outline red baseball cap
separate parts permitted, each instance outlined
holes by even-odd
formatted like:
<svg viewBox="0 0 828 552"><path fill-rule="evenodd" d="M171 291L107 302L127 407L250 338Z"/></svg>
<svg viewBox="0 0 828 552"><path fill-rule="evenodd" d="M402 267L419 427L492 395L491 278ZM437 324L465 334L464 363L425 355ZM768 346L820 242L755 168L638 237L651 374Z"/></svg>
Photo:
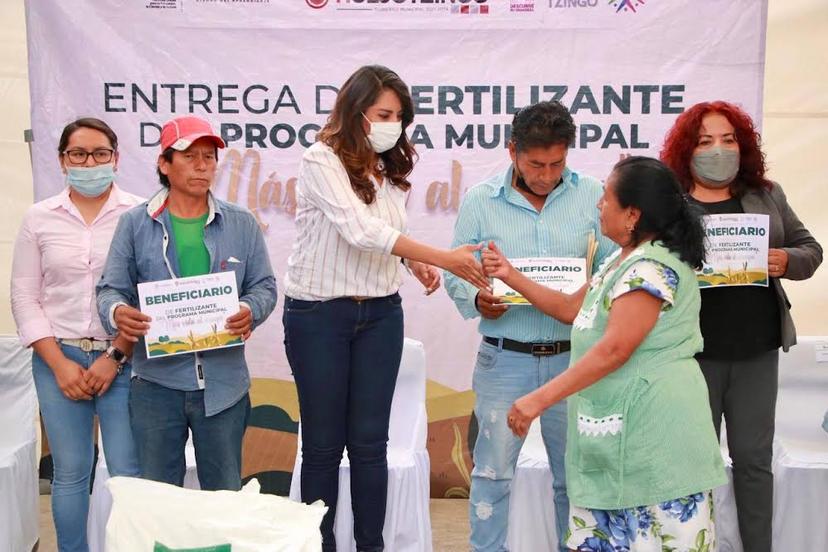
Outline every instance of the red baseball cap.
<svg viewBox="0 0 828 552"><path fill-rule="evenodd" d="M172 148L178 151L183 151L189 148L196 140L206 137L210 138L218 148L225 148L225 143L219 136L214 133L208 121L192 116L185 116L170 120L163 127L161 131L160 142L162 152L168 148Z"/></svg>

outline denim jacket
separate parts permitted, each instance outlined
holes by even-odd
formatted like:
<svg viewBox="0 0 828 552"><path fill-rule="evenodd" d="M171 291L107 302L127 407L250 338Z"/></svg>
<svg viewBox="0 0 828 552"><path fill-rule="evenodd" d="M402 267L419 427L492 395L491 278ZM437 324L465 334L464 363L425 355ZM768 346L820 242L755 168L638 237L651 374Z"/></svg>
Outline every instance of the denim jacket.
<svg viewBox="0 0 828 552"><path fill-rule="evenodd" d="M138 308L137 283L177 278L179 273L174 241L170 236L171 221L167 207L168 191L165 187L148 201L129 210L121 216L115 231L101 278L96 287L98 312L104 327L112 336L117 332L113 317L114 309L121 303ZM263 322L275 308L277 296L276 284L263 236L257 222L250 212L233 204L219 200L210 194L208 198L209 212L204 231L204 241L210 257L211 272L235 271L240 303L246 304L251 310L254 328ZM148 359L143 338L135 346L132 361L132 375L170 388L186 391L204 389L205 415L212 416L235 404L249 390L250 380L244 354L244 346Z"/></svg>

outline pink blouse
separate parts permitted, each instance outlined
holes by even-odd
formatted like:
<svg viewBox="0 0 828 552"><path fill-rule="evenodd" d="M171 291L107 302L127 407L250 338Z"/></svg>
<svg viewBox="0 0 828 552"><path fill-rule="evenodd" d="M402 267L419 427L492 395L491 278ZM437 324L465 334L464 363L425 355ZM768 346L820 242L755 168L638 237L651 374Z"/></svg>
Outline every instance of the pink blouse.
<svg viewBox="0 0 828 552"><path fill-rule="evenodd" d="M70 339L84 338L107 339L107 335L100 322L96 306L95 286L101 275L119 215L144 200L136 196L121 190L113 183L110 196L93 222L88 225L69 197L69 188L30 207L25 216L15 242L11 282L11 306L22 344L27 347L37 340L51 336Z"/></svg>

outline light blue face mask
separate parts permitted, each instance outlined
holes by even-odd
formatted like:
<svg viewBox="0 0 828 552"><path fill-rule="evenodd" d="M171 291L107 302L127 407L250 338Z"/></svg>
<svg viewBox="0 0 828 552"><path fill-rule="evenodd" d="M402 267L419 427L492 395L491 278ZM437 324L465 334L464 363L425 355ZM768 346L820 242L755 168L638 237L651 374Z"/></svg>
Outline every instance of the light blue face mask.
<svg viewBox="0 0 828 552"><path fill-rule="evenodd" d="M73 190L86 197L97 197L104 193L115 179L114 165L111 163L90 167L78 167L66 166L66 182Z"/></svg>

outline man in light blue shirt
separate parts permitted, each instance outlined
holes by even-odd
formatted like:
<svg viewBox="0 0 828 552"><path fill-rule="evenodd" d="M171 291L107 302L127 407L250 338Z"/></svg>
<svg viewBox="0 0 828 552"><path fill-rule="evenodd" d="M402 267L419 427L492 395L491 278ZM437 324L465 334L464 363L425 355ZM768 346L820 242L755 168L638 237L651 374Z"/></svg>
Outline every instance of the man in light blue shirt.
<svg viewBox="0 0 828 552"><path fill-rule="evenodd" d="M602 194L602 184L597 180L573 171L566 166L568 147L574 140L575 126L569 113L559 102L542 102L522 109L514 116L509 150L513 166L469 190L459 211L452 247L492 241L510 258L587 258L590 242L598 242L592 270L614 249L615 245L601 235L597 203ZM506 306L488 291L481 291L446 272L445 287L465 319L481 316L479 330L483 337L479 350L473 378L473 388L476 394L475 413L480 428L475 445L470 500L471 548L481 552L505 550L511 482L523 440L513 435L507 426L506 414L515 400L548 382L569 366L570 327L548 317L530 305ZM553 475L557 533L561 551L567 550L563 543L568 524L569 503L566 493L564 462L567 417L565 401L549 409L540 417L542 434Z"/></svg>

